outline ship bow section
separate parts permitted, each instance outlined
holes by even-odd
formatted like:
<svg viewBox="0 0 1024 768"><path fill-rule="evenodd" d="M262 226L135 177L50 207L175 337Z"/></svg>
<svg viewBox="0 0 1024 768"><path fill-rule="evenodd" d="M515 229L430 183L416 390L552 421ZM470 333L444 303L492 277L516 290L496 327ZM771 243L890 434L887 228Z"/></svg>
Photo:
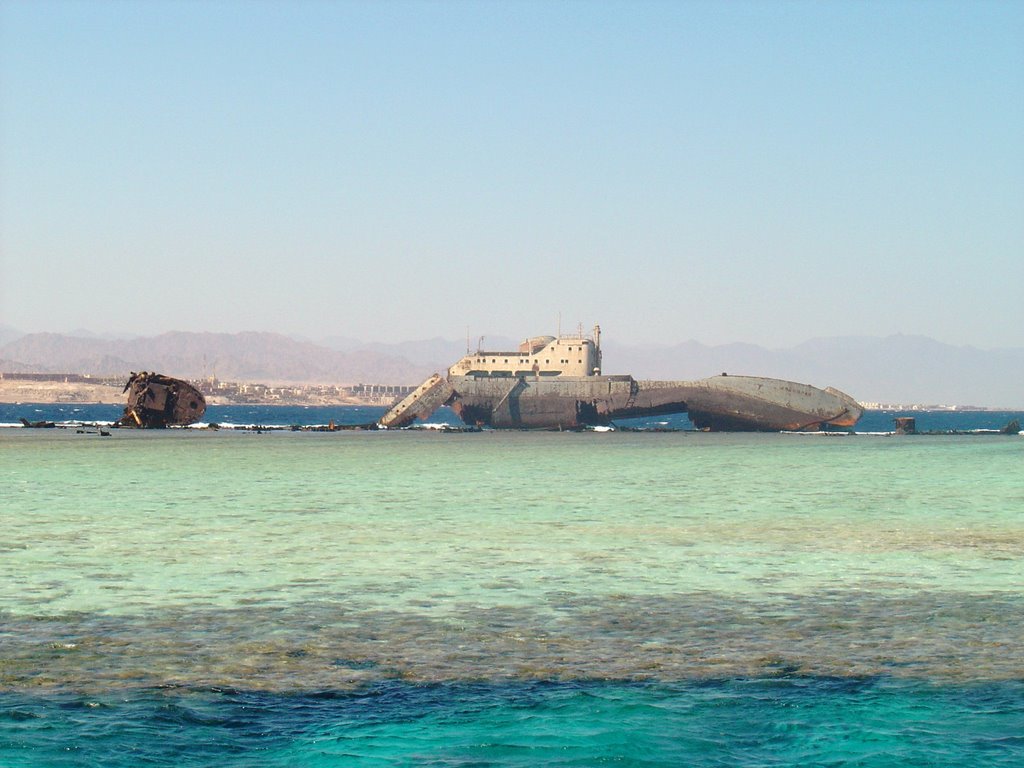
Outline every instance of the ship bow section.
<svg viewBox="0 0 1024 768"><path fill-rule="evenodd" d="M698 428L716 431L815 431L832 428L852 428L863 413L860 407L849 395L831 388L823 390L806 384L770 378L722 375L691 383L687 400L689 417Z"/></svg>

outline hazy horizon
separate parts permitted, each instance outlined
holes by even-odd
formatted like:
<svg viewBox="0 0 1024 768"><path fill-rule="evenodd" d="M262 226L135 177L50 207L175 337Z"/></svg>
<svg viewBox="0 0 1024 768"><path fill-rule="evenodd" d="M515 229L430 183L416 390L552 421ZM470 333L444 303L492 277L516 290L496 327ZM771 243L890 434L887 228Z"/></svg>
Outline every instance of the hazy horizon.
<svg viewBox="0 0 1024 768"><path fill-rule="evenodd" d="M926 336L840 337L810 339L790 347L769 348L746 343L707 345L695 340L632 345L603 331L604 372L654 380L695 380L722 372L769 377L840 389L863 401L895 403L938 403L1005 408L1024 407L1024 348L984 349L972 346L952 346ZM340 338L312 339L257 332L234 334L169 333L151 337L107 338L83 332L78 339L56 334L17 338L0 325L0 360L10 372L51 371L106 375L134 370L156 370L181 376L205 378L212 367L223 379L237 381L371 382L416 385L432 373L445 370L467 352L466 339L411 339L395 343ZM486 336L482 348L490 350L514 349L521 339ZM468 340L468 349L476 349L477 337Z"/></svg>
<svg viewBox="0 0 1024 768"><path fill-rule="evenodd" d="M341 335L383 343L484 335L514 338L600 324L619 343L747 343L777 349L819 337L921 335L958 346L1024 348L1024 141L1024 4L989 2L739 3L345 2L0 2L0 325L49 333L84 328L127 333L268 331L313 339Z"/></svg>
<svg viewBox="0 0 1024 768"><path fill-rule="evenodd" d="M278 335L297 341L323 345L333 341L343 340L362 345L400 345L432 342L460 343L466 340L466 336L421 335L389 341L378 338L360 338L344 333L332 333L317 337L266 329L244 329L237 331L167 329L163 331L147 333L110 330L98 330L84 327L66 330L28 330L0 324L0 346L4 344L3 335L12 332L20 336L46 333L73 338L89 338L112 341L148 338L177 333L224 335L253 334L265 334ZM882 340L898 338L923 339L956 348L971 348L986 351L1024 350L1024 344L1017 346L987 346L976 344L955 344L946 340L923 334L906 334L899 332L879 335L851 334L832 336L814 335L785 345L769 346L741 339L712 343L696 338L664 338L633 340L618 340L602 326L602 344L635 347L674 346L693 343L708 347L749 346L772 350L784 350L821 340ZM538 335L555 335L558 329L534 329L533 331L515 336L500 334L471 334L467 339L475 349L478 339L493 339L513 343ZM578 323L569 328L562 327L562 334L576 334ZM582 331L585 336L592 336L593 325L583 324Z"/></svg>

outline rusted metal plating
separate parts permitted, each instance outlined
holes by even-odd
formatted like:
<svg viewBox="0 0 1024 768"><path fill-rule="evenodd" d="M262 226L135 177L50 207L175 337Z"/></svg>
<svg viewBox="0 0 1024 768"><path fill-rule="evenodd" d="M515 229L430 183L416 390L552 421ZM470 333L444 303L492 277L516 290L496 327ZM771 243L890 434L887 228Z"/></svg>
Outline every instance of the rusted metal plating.
<svg viewBox="0 0 1024 768"><path fill-rule="evenodd" d="M143 371L132 373L123 391L128 393L128 401L121 418L116 422L116 426L138 428L161 428L187 425L199 421L205 412L206 402L200 391L187 382L160 374Z"/></svg>

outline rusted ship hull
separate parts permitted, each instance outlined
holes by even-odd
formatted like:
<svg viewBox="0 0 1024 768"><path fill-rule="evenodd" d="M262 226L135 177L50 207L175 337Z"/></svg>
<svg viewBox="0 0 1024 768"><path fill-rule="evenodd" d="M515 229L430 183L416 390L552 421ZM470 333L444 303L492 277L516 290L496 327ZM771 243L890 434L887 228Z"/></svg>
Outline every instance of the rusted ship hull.
<svg viewBox="0 0 1024 768"><path fill-rule="evenodd" d="M823 390L799 383L757 377L721 376L695 381L636 381L629 377L597 377L548 381L523 378L512 381L467 377L449 379L453 393L448 403L464 422L500 428L568 429L611 424L616 419L686 413L698 428L716 431L815 431L825 428L851 428L860 417L862 409L848 396L835 390Z"/></svg>
<svg viewBox="0 0 1024 768"><path fill-rule="evenodd" d="M721 376L695 381L637 381L628 376L597 376L550 380L521 378L463 377L432 377L421 405L414 399L395 409L381 421L387 427L402 427L419 418L426 418L441 405L448 404L465 424L514 429L571 429L610 424L617 419L686 413L698 428L714 431L814 431L831 428L853 428L863 411L852 398L840 392L782 380L739 376Z"/></svg>
<svg viewBox="0 0 1024 768"><path fill-rule="evenodd" d="M161 428L187 425L199 421L205 412L206 402L200 391L187 382L160 374L144 372L132 373L124 388L129 397L123 414L115 425L122 427L145 428Z"/></svg>
<svg viewBox="0 0 1024 768"><path fill-rule="evenodd" d="M637 401L641 403L647 402L657 409L668 402L674 405L682 401L689 417L698 428L716 431L816 431L826 428L852 429L862 414L862 408L849 396L833 388L820 389L809 385L772 378L723 375L691 382L639 382L640 390Z"/></svg>
<svg viewBox="0 0 1024 768"><path fill-rule="evenodd" d="M505 428L571 429L586 426L607 425L630 401L630 394L637 384L629 377L575 377L550 380L508 379L469 376L465 377L451 377L449 381L454 393L448 404L466 424ZM680 410L674 407L669 412Z"/></svg>

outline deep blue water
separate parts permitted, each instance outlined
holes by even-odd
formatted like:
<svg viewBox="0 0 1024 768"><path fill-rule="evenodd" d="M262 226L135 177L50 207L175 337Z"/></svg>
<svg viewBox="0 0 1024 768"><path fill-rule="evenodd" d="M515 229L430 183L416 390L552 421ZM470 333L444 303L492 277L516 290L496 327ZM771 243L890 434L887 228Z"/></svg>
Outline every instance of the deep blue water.
<svg viewBox="0 0 1024 768"><path fill-rule="evenodd" d="M213 406L207 408L205 421L218 424L275 426L290 425L327 425L331 420L340 425L374 423L388 408L371 406L269 406L243 405ZM914 416L918 431L934 431L999 430L1014 418L1024 424L1024 410L1016 411L866 411L856 427L857 432L881 432L892 431L897 416ZM0 404L0 424L17 424L21 416L32 421L77 422L111 422L119 418L123 410L122 406L90 404ZM684 413L640 419L623 419L616 422L619 426L632 428L693 430L694 426ZM430 422L457 425L462 423L450 408L441 408L431 417Z"/></svg>
<svg viewBox="0 0 1024 768"><path fill-rule="evenodd" d="M163 765L174 766L589 766L610 764L632 766L1019 766L1024 758L1024 684L1020 681L951 686L890 679L780 677L775 679L729 679L673 683L549 682L412 684L389 682L354 691L293 695L252 691L163 689L97 697L13 694L0 698L0 761L8 768Z"/></svg>

